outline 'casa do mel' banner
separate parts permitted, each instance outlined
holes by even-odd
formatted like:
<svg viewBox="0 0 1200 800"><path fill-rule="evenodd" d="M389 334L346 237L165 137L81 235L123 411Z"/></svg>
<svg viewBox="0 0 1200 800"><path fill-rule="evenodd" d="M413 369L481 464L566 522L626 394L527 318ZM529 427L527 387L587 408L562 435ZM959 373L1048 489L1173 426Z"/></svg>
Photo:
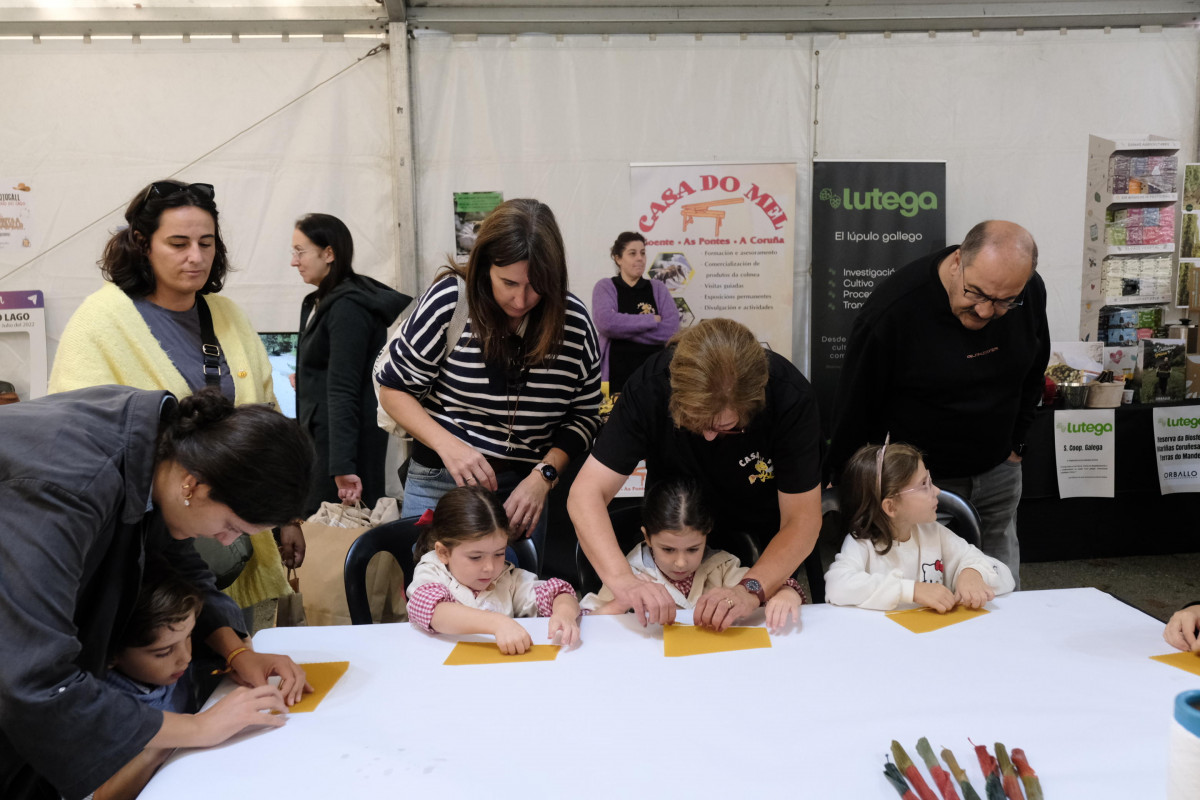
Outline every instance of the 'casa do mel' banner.
<svg viewBox="0 0 1200 800"><path fill-rule="evenodd" d="M900 266L945 247L945 162L839 161L814 161L812 209L811 350L810 380L817 392L823 429L828 433L841 369L850 332L859 308L884 279Z"/></svg>
<svg viewBox="0 0 1200 800"><path fill-rule="evenodd" d="M631 193L636 229L646 237L647 278L664 282L679 309L682 328L706 318L727 317L747 325L766 346L790 359L792 354L792 315L796 173L795 163L705 163L689 164L632 164L630 174Z"/></svg>

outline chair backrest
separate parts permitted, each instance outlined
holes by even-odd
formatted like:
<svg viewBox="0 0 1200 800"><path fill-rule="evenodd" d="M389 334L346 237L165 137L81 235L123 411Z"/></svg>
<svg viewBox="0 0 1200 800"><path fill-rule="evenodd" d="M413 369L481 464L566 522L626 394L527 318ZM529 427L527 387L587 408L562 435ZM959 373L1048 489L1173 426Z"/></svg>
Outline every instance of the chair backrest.
<svg viewBox="0 0 1200 800"><path fill-rule="evenodd" d="M366 577L368 564L377 553L385 551L393 555L403 571L405 589L411 583L415 567L413 551L421 530L416 524L419 517L413 516L380 525L366 531L355 540L348 550L344 566L344 578L348 609L352 624L369 624L373 621L369 604Z"/></svg>
<svg viewBox="0 0 1200 800"><path fill-rule="evenodd" d="M366 577L368 564L377 553L387 551L395 557L403 572L405 590L412 581L415 569L413 551L422 529L416 524L419 517L413 516L384 524L368 530L358 537L348 550L344 567L344 578L348 609L353 624L369 624L373 622L369 605ZM511 544L516 566L531 571L536 571L536 552L531 540L527 538L521 538Z"/></svg>
<svg viewBox="0 0 1200 800"><path fill-rule="evenodd" d="M938 508L937 512L939 521L969 543L977 547L981 547L981 519L977 510L970 501L955 493L941 489L938 498Z"/></svg>

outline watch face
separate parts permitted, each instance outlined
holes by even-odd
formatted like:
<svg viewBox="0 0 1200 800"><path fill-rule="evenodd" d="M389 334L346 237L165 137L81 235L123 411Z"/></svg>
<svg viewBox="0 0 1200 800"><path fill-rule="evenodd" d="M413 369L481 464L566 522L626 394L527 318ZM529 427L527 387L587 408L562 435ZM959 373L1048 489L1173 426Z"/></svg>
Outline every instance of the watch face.
<svg viewBox="0 0 1200 800"><path fill-rule="evenodd" d="M558 479L558 471L553 465L547 464L541 468L541 473L546 480L553 482Z"/></svg>
<svg viewBox="0 0 1200 800"><path fill-rule="evenodd" d="M761 583L754 579L746 579L743 584L750 592L755 593L762 591L762 587Z"/></svg>

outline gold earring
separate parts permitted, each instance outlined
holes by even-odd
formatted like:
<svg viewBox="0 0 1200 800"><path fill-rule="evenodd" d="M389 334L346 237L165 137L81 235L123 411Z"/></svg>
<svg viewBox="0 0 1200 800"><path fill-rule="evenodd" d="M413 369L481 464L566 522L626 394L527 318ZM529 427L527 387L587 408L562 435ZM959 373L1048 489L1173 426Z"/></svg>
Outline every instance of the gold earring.
<svg viewBox="0 0 1200 800"><path fill-rule="evenodd" d="M192 494L191 487L186 484L184 484L182 488L185 493L183 499L184 505L190 507L190 501Z"/></svg>

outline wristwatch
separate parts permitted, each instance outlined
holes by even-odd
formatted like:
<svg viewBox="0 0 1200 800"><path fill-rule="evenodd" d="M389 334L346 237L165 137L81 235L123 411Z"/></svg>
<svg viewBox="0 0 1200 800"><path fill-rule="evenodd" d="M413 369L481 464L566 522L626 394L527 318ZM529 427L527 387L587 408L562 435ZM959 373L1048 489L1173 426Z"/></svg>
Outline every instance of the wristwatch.
<svg viewBox="0 0 1200 800"><path fill-rule="evenodd" d="M760 607L765 606L766 602L765 592L762 585L758 580L750 578L743 578L738 584L757 597L759 602Z"/></svg>
<svg viewBox="0 0 1200 800"><path fill-rule="evenodd" d="M549 483L552 489L557 483L559 478L559 474L556 467L546 462L541 462L536 465L534 469Z"/></svg>

